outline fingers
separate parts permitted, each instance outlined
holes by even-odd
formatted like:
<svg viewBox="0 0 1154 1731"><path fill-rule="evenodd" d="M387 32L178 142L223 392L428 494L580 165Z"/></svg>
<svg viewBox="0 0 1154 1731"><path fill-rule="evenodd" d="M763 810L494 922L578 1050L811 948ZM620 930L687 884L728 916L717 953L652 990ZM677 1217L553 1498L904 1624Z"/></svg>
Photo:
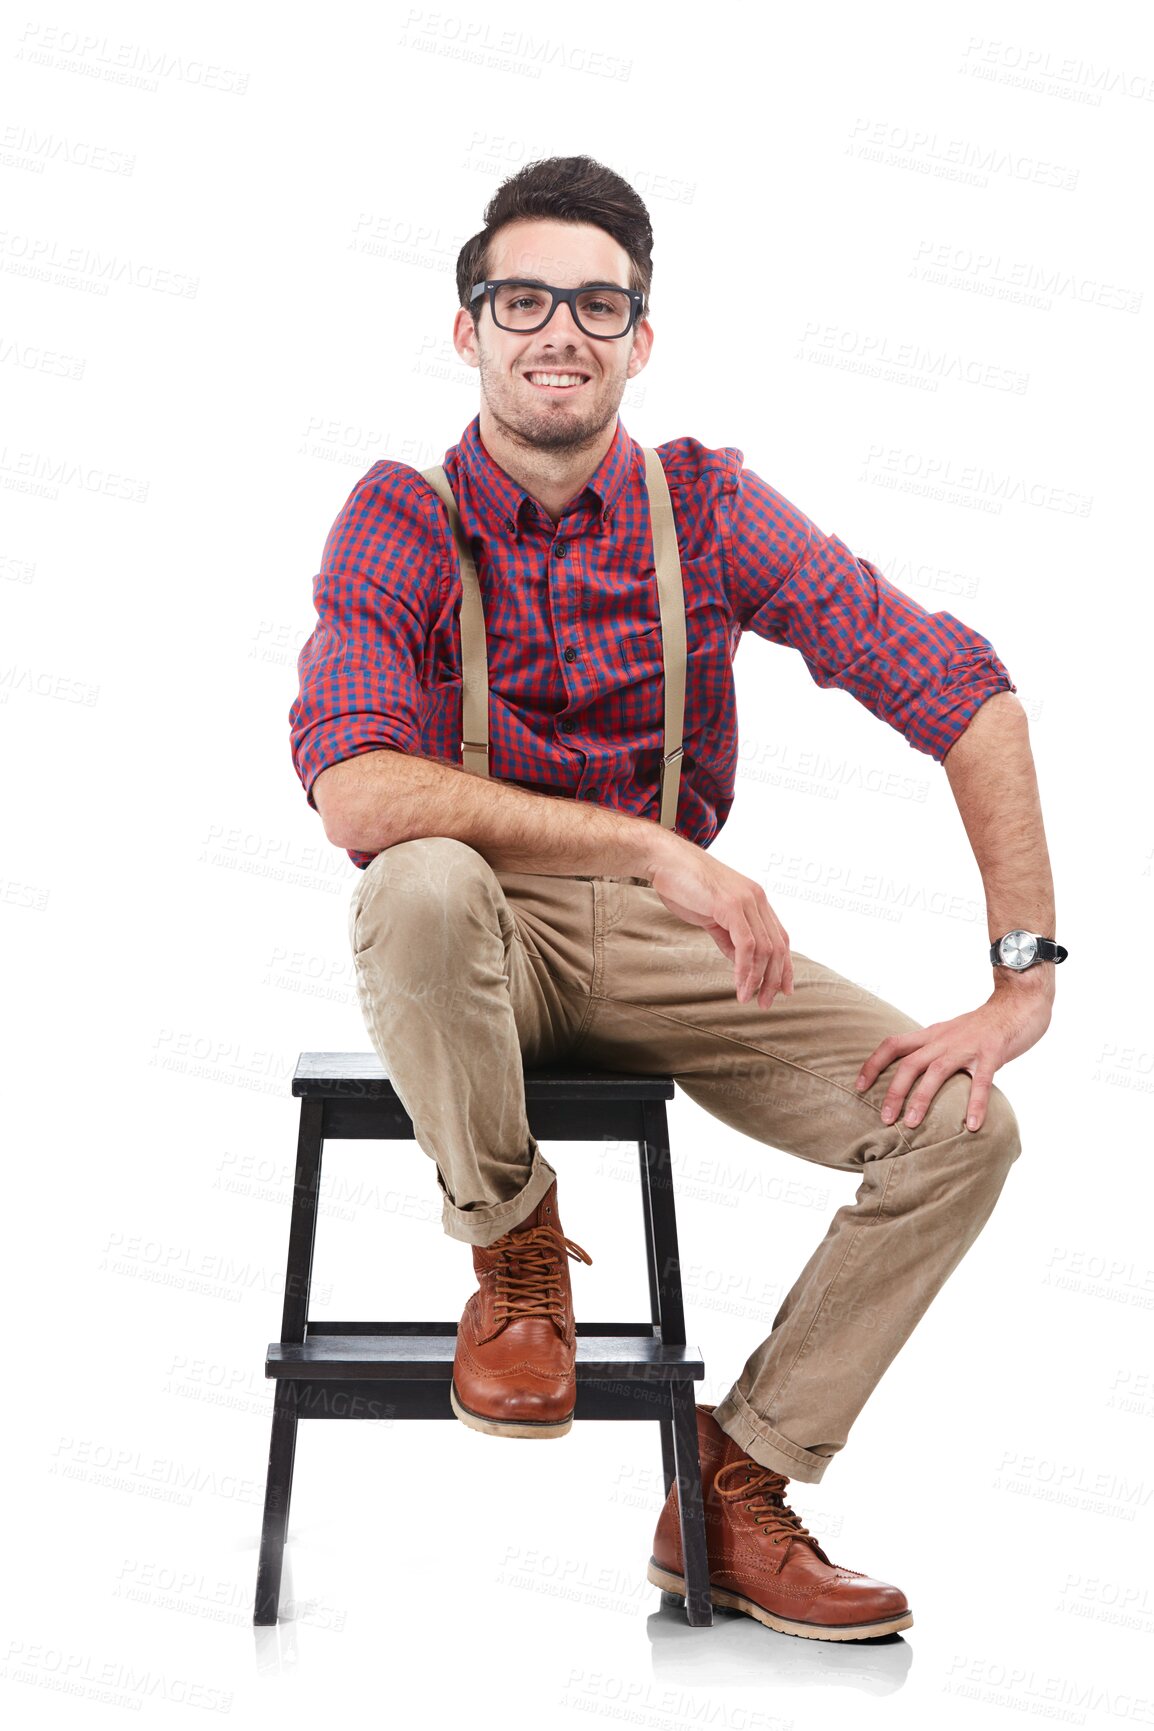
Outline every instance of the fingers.
<svg viewBox="0 0 1154 1731"><path fill-rule="evenodd" d="M957 1068L956 1063L940 1057L925 1068L920 1081L908 1098L903 1124L912 1127L920 1122L939 1087ZM881 1109L882 1121L888 1124L894 1122L900 1113L907 1093L920 1068L920 1062L909 1060L900 1067L887 1093Z"/></svg>
<svg viewBox="0 0 1154 1731"><path fill-rule="evenodd" d="M768 1009L779 991L787 992L792 990L792 974L788 938L776 920L773 920L774 931L766 930L766 940L769 945L769 958L758 994L759 1007Z"/></svg>
<svg viewBox="0 0 1154 1731"><path fill-rule="evenodd" d="M730 930L735 946L736 957L735 976L736 994L739 1002L747 1002L760 984L766 962L764 936L753 924L751 913L738 904L731 916ZM759 947L762 953L760 965L758 959Z"/></svg>
<svg viewBox="0 0 1154 1731"><path fill-rule="evenodd" d="M966 1128L972 1132L980 1129L984 1120L993 1080L992 1073L987 1075L979 1071L973 1073L966 1118Z"/></svg>
<svg viewBox="0 0 1154 1731"><path fill-rule="evenodd" d="M759 1008L769 1008L778 991L792 992L793 976L788 936L767 902L752 897L735 908L730 927L736 953L735 975L738 1002L748 1002L756 995Z"/></svg>
<svg viewBox="0 0 1154 1731"><path fill-rule="evenodd" d="M887 1036L864 1062L855 1084L856 1089L860 1092L870 1088L881 1073L896 1057L915 1050L924 1040L924 1029L913 1032Z"/></svg>
<svg viewBox="0 0 1154 1731"><path fill-rule="evenodd" d="M921 1122L942 1085L958 1072L969 1072L972 1078L965 1124L971 1132L980 1129L987 1109L994 1070L981 1066L978 1054L941 1055L930 1060L925 1044L925 1029L911 1034L889 1036L867 1060L854 1086L859 1092L870 1086L883 1069L904 1051L906 1055L895 1071L880 1107L882 1123L893 1124L900 1118L903 1126L912 1128Z"/></svg>
<svg viewBox="0 0 1154 1731"><path fill-rule="evenodd" d="M756 996L760 1007L768 1008L778 992L791 993L795 984L788 936L757 883L710 859L707 866L695 861L694 871L655 873L653 885L667 908L679 917L704 928L722 952L733 962L738 1002L747 1002Z"/></svg>
<svg viewBox="0 0 1154 1731"><path fill-rule="evenodd" d="M932 1072L936 1078L930 1091L930 1098L944 1078L943 1059L930 1061L922 1050L913 1052L899 1065L890 1082L880 1109L881 1120L888 1125L894 1123L900 1114L908 1092L923 1071L928 1077Z"/></svg>
<svg viewBox="0 0 1154 1731"><path fill-rule="evenodd" d="M708 928L710 935L726 957L732 961L736 961L736 948L727 931L722 926L712 926Z"/></svg>

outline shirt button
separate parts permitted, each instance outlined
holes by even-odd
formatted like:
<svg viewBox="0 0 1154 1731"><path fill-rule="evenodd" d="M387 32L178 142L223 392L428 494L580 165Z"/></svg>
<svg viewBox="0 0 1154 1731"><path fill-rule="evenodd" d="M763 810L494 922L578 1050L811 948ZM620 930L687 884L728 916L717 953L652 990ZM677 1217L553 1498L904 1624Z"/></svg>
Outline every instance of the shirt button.
<svg viewBox="0 0 1154 1731"><path fill-rule="evenodd" d="M573 722L567 719L561 719L558 724L560 732L567 733L572 732Z"/></svg>
<svg viewBox="0 0 1154 1731"><path fill-rule="evenodd" d="M577 650L571 646L567 646L564 650L564 660L571 662L577 658Z"/></svg>
<svg viewBox="0 0 1154 1731"><path fill-rule="evenodd" d="M568 545L566 541L562 540L557 540L554 545L554 552L556 557L563 558L567 555Z"/></svg>

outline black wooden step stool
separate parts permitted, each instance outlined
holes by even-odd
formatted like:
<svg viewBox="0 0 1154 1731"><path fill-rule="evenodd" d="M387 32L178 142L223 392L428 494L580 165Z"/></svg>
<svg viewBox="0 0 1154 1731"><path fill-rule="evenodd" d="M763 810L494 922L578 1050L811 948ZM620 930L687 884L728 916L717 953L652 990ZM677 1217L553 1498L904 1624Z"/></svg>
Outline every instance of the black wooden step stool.
<svg viewBox="0 0 1154 1731"><path fill-rule="evenodd" d="M302 1053L293 1078L292 1093L302 1101L280 1340L269 1345L264 1374L276 1382L254 1617L256 1625L276 1625L291 1492L298 1418L456 1419L449 1400L457 1322L312 1321L308 1313L323 1144L334 1138L415 1140L412 1122L374 1053ZM577 1323L575 1419L658 1420L666 1491L678 1480L688 1623L701 1627L712 1623L693 1384L704 1377L703 1360L686 1345L666 1107L675 1090L672 1077L555 1068L525 1071L525 1099L530 1130L536 1140L638 1142L651 1320L637 1323Z"/></svg>

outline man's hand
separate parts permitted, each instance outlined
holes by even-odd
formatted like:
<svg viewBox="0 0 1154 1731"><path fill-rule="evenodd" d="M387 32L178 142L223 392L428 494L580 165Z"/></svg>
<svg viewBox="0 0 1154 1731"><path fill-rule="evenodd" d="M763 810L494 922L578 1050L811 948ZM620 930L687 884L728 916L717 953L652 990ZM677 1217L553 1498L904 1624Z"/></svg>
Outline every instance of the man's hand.
<svg viewBox="0 0 1154 1731"><path fill-rule="evenodd" d="M756 994L759 1008L768 1008L779 990L788 994L793 992L793 976L788 937L759 884L682 838L673 837L649 868L650 883L666 907L685 922L703 927L725 955L735 963L737 1001L746 1002Z"/></svg>
<svg viewBox="0 0 1154 1731"><path fill-rule="evenodd" d="M881 1107L882 1122L893 1123L907 1104L903 1123L912 1127L921 1121L938 1089L959 1070L972 1074L965 1126L972 1131L982 1126L996 1069L1036 1044L1050 1023L1054 992L1051 966L1049 980L1027 981L1024 976L1000 982L984 1006L949 1021L934 1023L923 1030L889 1036L867 1058L855 1085L859 1091L870 1087L881 1072L896 1058L901 1057Z"/></svg>

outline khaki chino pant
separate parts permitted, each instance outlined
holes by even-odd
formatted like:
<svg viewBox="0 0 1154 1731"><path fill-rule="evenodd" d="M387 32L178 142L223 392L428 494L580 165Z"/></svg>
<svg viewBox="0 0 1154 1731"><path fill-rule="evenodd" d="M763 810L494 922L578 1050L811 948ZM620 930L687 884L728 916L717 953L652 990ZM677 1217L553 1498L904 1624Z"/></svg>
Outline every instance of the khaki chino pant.
<svg viewBox="0 0 1154 1731"><path fill-rule="evenodd" d="M643 879L495 871L475 849L451 837L403 841L379 853L361 875L348 913L359 998L368 1030L423 1149L436 1163L446 1234L468 1244L488 1245L529 1215L556 1175L528 1131L522 1070L557 1063L672 1075L684 1093L720 1120L756 1140L859 1179L855 1201L841 1207L715 1416L719 1424L758 1462L801 1482L818 1483L882 1374L985 1224L1021 1146L1014 1110L995 1085L981 1130L964 1129L970 1076L959 1072L940 1087L920 1125L882 1124L879 1110L898 1059L861 1095L853 1087L863 1062L885 1036L921 1024L820 963L793 950L794 990L765 1008L737 1001L734 966L705 931L673 915Z"/></svg>

